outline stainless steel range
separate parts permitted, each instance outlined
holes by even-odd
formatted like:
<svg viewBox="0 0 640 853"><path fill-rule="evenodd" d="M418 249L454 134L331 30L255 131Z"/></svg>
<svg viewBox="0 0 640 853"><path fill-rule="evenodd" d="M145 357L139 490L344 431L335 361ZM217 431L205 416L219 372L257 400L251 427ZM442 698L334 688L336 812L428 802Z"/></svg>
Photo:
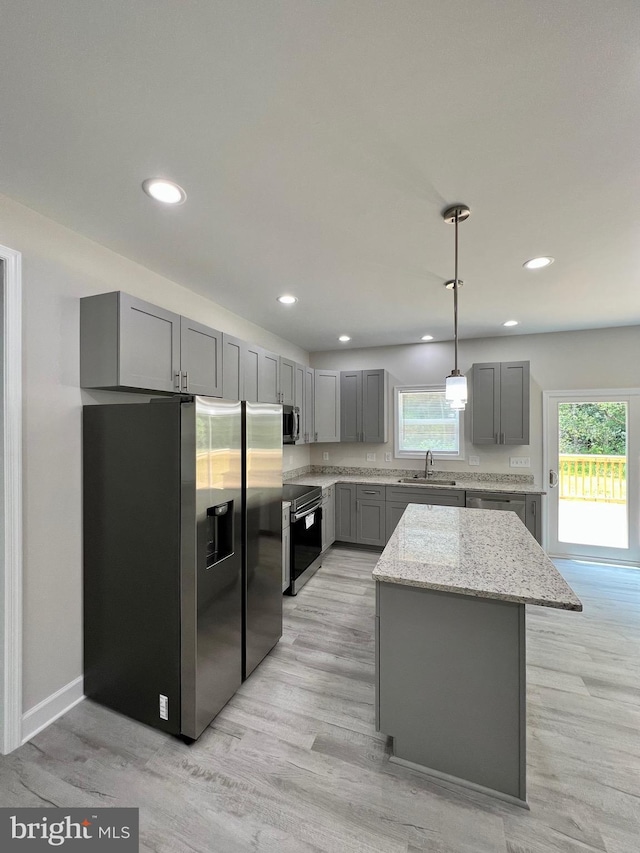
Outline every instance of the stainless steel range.
<svg viewBox="0 0 640 853"><path fill-rule="evenodd" d="M283 489L283 499L291 502L290 516L291 538L291 583L286 593L296 595L299 590L319 568L322 549L322 489L319 487L284 484Z"/></svg>

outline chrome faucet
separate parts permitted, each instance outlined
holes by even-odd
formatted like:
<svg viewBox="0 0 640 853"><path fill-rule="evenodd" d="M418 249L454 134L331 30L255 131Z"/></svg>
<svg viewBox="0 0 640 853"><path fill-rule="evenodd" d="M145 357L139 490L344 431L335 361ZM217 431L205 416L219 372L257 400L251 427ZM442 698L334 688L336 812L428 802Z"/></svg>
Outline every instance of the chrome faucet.
<svg viewBox="0 0 640 853"><path fill-rule="evenodd" d="M432 452L430 449L426 451L425 458L425 479L428 479L429 475L428 467L430 463L432 470L433 466L433 457Z"/></svg>

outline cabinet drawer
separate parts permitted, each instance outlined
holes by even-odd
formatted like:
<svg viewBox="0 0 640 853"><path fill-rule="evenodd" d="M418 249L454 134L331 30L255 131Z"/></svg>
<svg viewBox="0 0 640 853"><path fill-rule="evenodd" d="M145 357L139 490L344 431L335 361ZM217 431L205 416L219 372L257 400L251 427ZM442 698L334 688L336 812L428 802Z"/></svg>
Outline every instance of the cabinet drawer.
<svg viewBox="0 0 640 853"><path fill-rule="evenodd" d="M334 497L334 485L329 487L324 487L322 490L322 500L323 506L333 501Z"/></svg>
<svg viewBox="0 0 640 853"><path fill-rule="evenodd" d="M362 500L385 500L386 497L385 492L386 487L384 486L357 485L357 499Z"/></svg>
<svg viewBox="0 0 640 853"><path fill-rule="evenodd" d="M465 507L465 491L453 489L433 489L418 487L404 488L398 487L386 486L386 500L392 502L397 502L451 506Z"/></svg>

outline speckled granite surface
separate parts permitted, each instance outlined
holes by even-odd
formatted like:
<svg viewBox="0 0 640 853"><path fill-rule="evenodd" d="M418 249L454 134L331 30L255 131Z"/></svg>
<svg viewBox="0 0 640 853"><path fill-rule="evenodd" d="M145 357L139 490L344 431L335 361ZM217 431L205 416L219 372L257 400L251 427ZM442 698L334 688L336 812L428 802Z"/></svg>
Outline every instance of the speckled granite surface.
<svg viewBox="0 0 640 853"><path fill-rule="evenodd" d="M374 580L481 597L581 611L582 604L548 557L514 513L484 510L409 504L373 571Z"/></svg>
<svg viewBox="0 0 640 853"><path fill-rule="evenodd" d="M508 479L506 475L491 475L493 479L476 479L467 475L458 477L452 472L434 472L432 477L452 480L456 480L454 486L447 486L430 483L398 483L402 476L407 476L403 472L390 474L382 469L375 474L361 473L344 474L335 472L329 473L308 473L284 481L291 484L319 486L323 488L339 483L355 483L373 485L386 485L405 486L410 489L419 486L440 489L453 489L457 488L469 491L491 492L493 491L523 494L545 494L544 490L534 484L530 475L525 482L516 478L517 474Z"/></svg>

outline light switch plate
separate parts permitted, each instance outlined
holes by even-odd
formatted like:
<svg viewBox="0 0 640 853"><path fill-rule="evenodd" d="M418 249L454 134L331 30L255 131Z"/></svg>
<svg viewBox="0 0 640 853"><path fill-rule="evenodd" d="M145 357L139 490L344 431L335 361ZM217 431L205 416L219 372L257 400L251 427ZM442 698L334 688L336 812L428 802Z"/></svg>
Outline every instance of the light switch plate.
<svg viewBox="0 0 640 853"><path fill-rule="evenodd" d="M376 460L376 453L374 452L367 452L366 457L366 461L371 462L375 462Z"/></svg>
<svg viewBox="0 0 640 853"><path fill-rule="evenodd" d="M328 461L329 459L329 452L326 452L326 451L322 453L322 457L323 461Z"/></svg>
<svg viewBox="0 0 640 853"><path fill-rule="evenodd" d="M391 452L385 452L385 462L391 462L392 460L392 456Z"/></svg>
<svg viewBox="0 0 640 853"><path fill-rule="evenodd" d="M468 462L470 466L479 466L480 464L480 460L479 456L474 455L470 455L472 456L469 456Z"/></svg>
<svg viewBox="0 0 640 853"><path fill-rule="evenodd" d="M529 468L531 464L530 457L510 457L510 467L515 468Z"/></svg>

